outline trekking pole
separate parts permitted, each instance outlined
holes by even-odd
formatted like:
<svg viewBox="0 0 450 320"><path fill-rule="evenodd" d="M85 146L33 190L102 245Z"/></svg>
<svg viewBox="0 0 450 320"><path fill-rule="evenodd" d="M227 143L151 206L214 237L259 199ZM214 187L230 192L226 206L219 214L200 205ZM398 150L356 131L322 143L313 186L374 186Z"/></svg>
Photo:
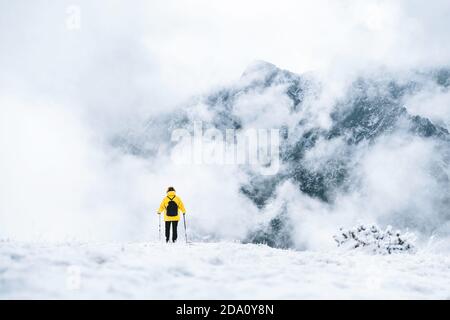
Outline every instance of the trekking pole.
<svg viewBox="0 0 450 320"><path fill-rule="evenodd" d="M188 242L187 239L187 232L186 223L185 214L183 214L184 227L185 231L185 239L186 243Z"/></svg>
<svg viewBox="0 0 450 320"><path fill-rule="evenodd" d="M159 243L161 240L161 214L158 214L159 218Z"/></svg>

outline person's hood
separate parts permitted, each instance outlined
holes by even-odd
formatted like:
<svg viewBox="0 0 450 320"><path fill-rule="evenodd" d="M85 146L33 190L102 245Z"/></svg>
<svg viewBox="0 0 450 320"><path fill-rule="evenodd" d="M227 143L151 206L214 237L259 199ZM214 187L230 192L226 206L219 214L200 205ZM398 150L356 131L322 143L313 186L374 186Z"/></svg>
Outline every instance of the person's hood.
<svg viewBox="0 0 450 320"><path fill-rule="evenodd" d="M167 196L171 197L171 198L176 195L175 191L169 191L167 194Z"/></svg>

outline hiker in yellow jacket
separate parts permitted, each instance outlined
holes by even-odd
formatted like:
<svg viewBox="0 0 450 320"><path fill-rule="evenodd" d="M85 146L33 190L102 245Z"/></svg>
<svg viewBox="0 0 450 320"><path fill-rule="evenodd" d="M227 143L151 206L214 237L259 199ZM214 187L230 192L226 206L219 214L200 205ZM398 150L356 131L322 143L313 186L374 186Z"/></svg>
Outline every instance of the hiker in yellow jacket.
<svg viewBox="0 0 450 320"><path fill-rule="evenodd" d="M170 234L170 228L172 225L172 241L176 243L177 237L177 232L178 222L180 219L179 211L186 215L186 211L184 205L181 199L176 194L176 190L172 187L167 188L167 195L162 201L158 211L158 214L164 213L165 228L166 242L169 242Z"/></svg>

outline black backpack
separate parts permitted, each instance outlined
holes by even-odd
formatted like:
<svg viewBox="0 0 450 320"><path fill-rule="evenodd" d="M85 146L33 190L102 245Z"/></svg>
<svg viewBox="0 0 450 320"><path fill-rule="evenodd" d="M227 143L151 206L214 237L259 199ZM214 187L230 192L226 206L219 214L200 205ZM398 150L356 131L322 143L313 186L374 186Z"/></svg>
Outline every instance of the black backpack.
<svg viewBox="0 0 450 320"><path fill-rule="evenodd" d="M166 215L169 216L173 217L178 215L178 206L176 202L172 200L176 197L174 195L171 199L168 195L168 197L170 200L168 203L166 210Z"/></svg>

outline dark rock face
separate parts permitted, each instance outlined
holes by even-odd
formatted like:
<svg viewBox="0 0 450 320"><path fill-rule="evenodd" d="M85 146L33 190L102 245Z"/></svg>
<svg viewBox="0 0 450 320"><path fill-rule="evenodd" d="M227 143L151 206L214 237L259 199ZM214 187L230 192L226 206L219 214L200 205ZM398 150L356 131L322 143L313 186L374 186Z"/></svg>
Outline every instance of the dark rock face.
<svg viewBox="0 0 450 320"><path fill-rule="evenodd" d="M256 243L265 244L269 246L283 249L292 248L293 246L293 242L291 237L292 229L292 223L288 215L285 206L279 215L270 221L268 225L264 226L250 233L244 243Z"/></svg>
<svg viewBox="0 0 450 320"><path fill-rule="evenodd" d="M241 192L250 198L259 208L263 208L275 195L276 187L282 182L288 180L294 182L303 193L326 202L332 202L337 191L344 192L348 186L354 151L359 144L372 144L381 136L390 134L402 129L416 136L449 142L449 133L447 129L434 124L428 119L408 113L402 101L405 96L421 90L422 85L414 81L400 84L392 80L376 80L360 78L354 81L344 98L336 103L331 114L332 124L328 131L318 127L305 130L296 138L285 137L282 149L281 156L285 169L275 176L265 177L250 174L248 183L241 187ZM302 103L307 95L320 95L320 86L309 79L278 69L271 65L259 65L260 69L266 70L266 72L259 70L261 77L253 81L247 87L222 91L223 99L216 97L210 108L214 110L222 107L216 102L226 100L227 117L233 117L233 101L240 92L252 90L260 93L272 85L285 85L285 95L292 100L292 114L302 109ZM250 234L247 240L253 242L263 242L276 247L285 247L290 245L289 233L285 229L289 224L286 212L282 212L266 226ZM303 162L306 153L320 140L344 139L347 149L341 154L324 162L318 169L313 170ZM448 71L431 72L431 79L441 86L448 87L450 75ZM308 124L305 118L297 124L299 128ZM221 118L222 112L217 112L217 119ZM280 127L286 124L280 122Z"/></svg>
<svg viewBox="0 0 450 320"><path fill-rule="evenodd" d="M387 84L358 79L350 89L350 98L339 103L341 108L339 108L331 115L334 122L333 128L329 133L329 138L345 135L348 137L348 143L358 143L364 140L373 140L380 135L394 131L399 127L401 121L405 121L410 131L420 136L427 137L433 136L443 138L448 137L448 131L444 128L435 125L425 118L409 115L406 109L402 104L402 98L407 94L411 94L418 90L420 86L413 82L403 85L399 85L392 81Z"/></svg>
<svg viewBox="0 0 450 320"><path fill-rule="evenodd" d="M266 178L254 176L250 177L249 183L241 188L242 192L255 202L258 207L263 207L273 194L278 184L286 179L290 179L296 182L302 192L325 201L332 201L330 192L344 185L348 174L348 159L345 157L341 159L336 158L328 161L320 171L312 171L301 164L303 158L306 152L315 146L319 139L333 140L343 138L348 146L348 158L352 153L352 146L364 143L372 143L380 136L388 134L403 128L415 135L428 138L449 139L448 129L433 124L429 119L409 114L401 102L405 95L421 90L421 84L413 81L405 84L399 84L392 80L376 80L360 78L354 81L344 98L336 103L331 114L332 124L330 129L313 128L306 130L296 139L285 138L281 155L283 161L287 166L287 170L280 173L274 177ZM219 128L230 126L236 129L241 129L242 125L233 113L233 107L236 99L243 93L251 90L257 94L274 85L282 85L286 88L284 93L292 100L292 113L296 112L302 108L302 103L306 95L320 95L320 85L307 78L277 68L271 64L260 63L244 73L243 78L250 73L256 74L254 79L245 85L219 91L206 99L210 109L215 111L215 122ZM432 73L439 85L446 85L450 76L450 72L443 72ZM304 119L298 123L298 127L306 126L308 120ZM280 128L285 124L280 122Z"/></svg>
<svg viewBox="0 0 450 320"><path fill-rule="evenodd" d="M337 192L344 192L350 185L350 178L357 146L374 144L379 138L400 131L410 135L439 141L444 145L449 145L450 135L447 129L435 124L428 119L415 115L409 114L404 104L404 97L422 91L426 82L432 83L446 91L450 85L450 69L442 69L412 74L421 75L411 80L401 81L385 76L379 78L361 77L352 82L341 99L333 102L330 115L331 124L327 129L312 125L312 121L307 116L303 117L298 116L304 109L305 99L313 100L321 95L322 84L311 76L295 74L265 62L258 62L248 68L236 84L216 91L200 99L212 115L210 125L220 130L231 129L240 130L245 129L245 123L235 109L237 101L244 95L260 96L271 88L280 87L282 93L290 102L290 112L293 118L299 120L295 126L288 129L288 119L280 120L279 124L282 134L281 154L282 170L273 176L263 176L249 171L247 183L241 186L240 191L252 201L258 208L263 209L275 196L277 188L281 183L288 180L298 186L299 190L309 196L331 204ZM259 243L263 242L276 247L289 247L292 241L289 237L289 224L286 208L267 225L250 233L247 241ZM136 155L147 156L158 152L160 146L156 144L147 146L139 141L168 141L168 135L161 129L158 137L140 134L130 143L130 138L120 138L115 143L121 148ZM329 157L312 169L305 159L306 154L320 142L342 141L341 151L333 157ZM169 123L169 127L189 127L191 120L188 108L176 116L152 120L151 126L159 126L155 123ZM447 173L439 172L440 176L448 180Z"/></svg>

